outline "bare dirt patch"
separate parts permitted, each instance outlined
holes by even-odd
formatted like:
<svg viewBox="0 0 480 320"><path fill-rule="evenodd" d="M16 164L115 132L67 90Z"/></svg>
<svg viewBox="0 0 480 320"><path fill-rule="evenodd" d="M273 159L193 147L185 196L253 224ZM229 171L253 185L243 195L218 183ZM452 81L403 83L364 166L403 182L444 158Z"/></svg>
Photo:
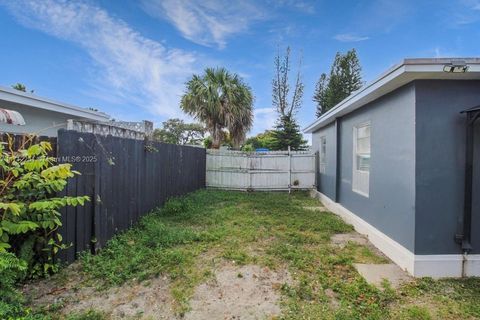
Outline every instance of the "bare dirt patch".
<svg viewBox="0 0 480 320"><path fill-rule="evenodd" d="M208 281L197 286L193 296L190 301L190 311L182 318L176 315L173 308L174 302L171 296L170 280L166 277L160 277L151 279L143 283L130 282L118 287L102 290L85 284L78 264L74 264L65 270L63 275L58 275L53 278L33 282L24 287L24 291L34 306L50 308L56 306L59 314L64 316L74 313L85 312L92 309L103 312L111 319L184 319L189 320L242 319L268 319L281 315L280 302L282 285L294 283L287 269L273 270L267 267L252 265L239 266L234 264L224 262L214 268L213 277Z"/></svg>
<svg viewBox="0 0 480 320"><path fill-rule="evenodd" d="M348 233L336 234L331 237L331 243L335 246L340 247L338 248L343 248L349 243L347 242L352 242L361 245L367 246L370 244L369 243L368 239L364 236L360 234L355 232L350 232L352 233Z"/></svg>
<svg viewBox="0 0 480 320"><path fill-rule="evenodd" d="M340 306L340 302L338 296L338 294L334 292L331 288L327 288L325 291L325 295L329 298L330 304L334 310L337 310Z"/></svg>
<svg viewBox="0 0 480 320"><path fill-rule="evenodd" d="M292 283L292 279L287 270L275 271L268 268L255 265L235 266L227 265L221 267L215 271L214 278L205 283L198 286L190 302L191 310L185 316L186 320L245 319L262 319L275 317L280 315L281 311L279 304L280 298L280 294L279 289L286 283Z"/></svg>
<svg viewBox="0 0 480 320"><path fill-rule="evenodd" d="M363 246L367 247L371 251L378 256L389 260L383 252L381 251L370 242L367 237L363 235L356 232L346 233L336 234L331 237L331 244L339 248L343 249L349 243L354 243Z"/></svg>
<svg viewBox="0 0 480 320"><path fill-rule="evenodd" d="M33 283L23 289L36 307L58 305L62 306L59 312L63 315L79 312L84 312L92 309L106 313L113 319L133 318L138 319L175 319L174 313L172 307L172 299L170 295L169 280L165 277L155 278L141 284L137 283L127 283L119 287L115 287L104 291L100 291L93 287L81 285L82 280L81 276L76 276L72 269L68 271L69 276L67 281L63 283L57 279L46 280Z"/></svg>

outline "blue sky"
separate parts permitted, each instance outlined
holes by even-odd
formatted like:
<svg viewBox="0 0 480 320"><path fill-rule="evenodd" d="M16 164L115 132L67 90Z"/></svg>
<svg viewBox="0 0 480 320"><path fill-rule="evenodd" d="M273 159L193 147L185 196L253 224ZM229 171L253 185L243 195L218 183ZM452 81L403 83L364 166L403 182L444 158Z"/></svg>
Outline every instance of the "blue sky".
<svg viewBox="0 0 480 320"><path fill-rule="evenodd" d="M271 79L273 75L273 60L278 48L283 51L288 44L293 49L293 59L303 58L302 72L305 85L304 104L297 116L302 127L314 120L315 108L312 97L316 81L322 72L327 72L336 52L356 48L363 68L363 79L368 82L405 57L480 56L480 0L420 0L294 1L290 0L238 1L203 0L72 1L41 0L37 1L0 0L0 85L7 86L21 81L39 95L85 107L94 107L108 113L117 119L135 121L145 119L152 120L158 126L163 121L172 117L186 118L177 106L186 80L194 73L198 73L208 66L223 66L241 75L252 88L256 98L254 127L250 134L261 132L273 125L276 115L271 105Z"/></svg>

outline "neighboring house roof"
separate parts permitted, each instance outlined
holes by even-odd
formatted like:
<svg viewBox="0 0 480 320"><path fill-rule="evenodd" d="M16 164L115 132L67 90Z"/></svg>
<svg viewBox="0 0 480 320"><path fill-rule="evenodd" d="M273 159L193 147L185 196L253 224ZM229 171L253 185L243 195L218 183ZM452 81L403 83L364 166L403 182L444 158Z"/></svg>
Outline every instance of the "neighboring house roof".
<svg viewBox="0 0 480 320"><path fill-rule="evenodd" d="M324 114L304 129L304 133L310 133L315 131L334 121L337 118L345 115L377 99L414 80L434 79L445 80L465 80L480 79L480 58L421 58L419 59L406 59L388 70L375 80L367 85L356 91ZM469 66L466 72L447 72L444 70L450 70L451 66L464 65ZM462 71L459 68L455 71Z"/></svg>
<svg viewBox="0 0 480 320"><path fill-rule="evenodd" d="M9 88L1 87L0 85L0 102L5 101L31 107L70 115L76 117L96 121L107 121L111 118L108 114L79 107L37 96L33 94Z"/></svg>

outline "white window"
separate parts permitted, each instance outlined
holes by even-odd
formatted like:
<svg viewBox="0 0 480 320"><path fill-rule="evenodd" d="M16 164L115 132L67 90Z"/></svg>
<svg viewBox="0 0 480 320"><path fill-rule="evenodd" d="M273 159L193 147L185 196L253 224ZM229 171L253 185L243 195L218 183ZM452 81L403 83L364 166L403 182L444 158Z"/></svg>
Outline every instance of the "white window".
<svg viewBox="0 0 480 320"><path fill-rule="evenodd" d="M356 126L353 130L353 163L352 186L352 190L367 197L369 196L369 184L370 162L371 155L370 138L370 121Z"/></svg>
<svg viewBox="0 0 480 320"><path fill-rule="evenodd" d="M320 136L320 141L319 160L319 169L320 173L326 173L326 138L327 137L323 136L321 138Z"/></svg>

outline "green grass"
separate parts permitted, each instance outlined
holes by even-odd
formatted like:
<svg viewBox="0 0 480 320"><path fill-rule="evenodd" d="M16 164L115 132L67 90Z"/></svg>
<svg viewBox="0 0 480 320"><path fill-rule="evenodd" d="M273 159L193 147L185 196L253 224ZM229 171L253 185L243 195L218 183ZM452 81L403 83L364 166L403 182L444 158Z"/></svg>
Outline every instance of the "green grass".
<svg viewBox="0 0 480 320"><path fill-rule="evenodd" d="M101 312L94 310L91 309L84 312L76 313L69 315L66 320L103 320L107 319L107 315Z"/></svg>
<svg viewBox="0 0 480 320"><path fill-rule="evenodd" d="M282 291L283 319L439 319L480 318L480 283L479 279L434 281L430 279L419 280L394 291L386 284L384 289L380 290L367 284L351 265L356 262L369 263L384 263L385 259L376 255L366 247L350 243L342 250L330 245L330 237L336 233L352 232L353 228L333 214L303 208L321 205L318 201L309 197L307 193L251 193L212 191L205 190L168 201L164 207L144 217L137 226L112 239L104 249L96 256L84 254L81 261L88 283L102 289L117 286L129 281L142 281L161 275L168 275L171 280L171 289L177 313L182 314L189 310L188 302L196 286L212 276L212 262L226 260L239 265L252 263L273 268L288 268L295 280L294 284L282 286ZM101 314L93 313L76 319L101 319ZM325 293L327 289L334 293L338 303L333 304L330 297Z"/></svg>

